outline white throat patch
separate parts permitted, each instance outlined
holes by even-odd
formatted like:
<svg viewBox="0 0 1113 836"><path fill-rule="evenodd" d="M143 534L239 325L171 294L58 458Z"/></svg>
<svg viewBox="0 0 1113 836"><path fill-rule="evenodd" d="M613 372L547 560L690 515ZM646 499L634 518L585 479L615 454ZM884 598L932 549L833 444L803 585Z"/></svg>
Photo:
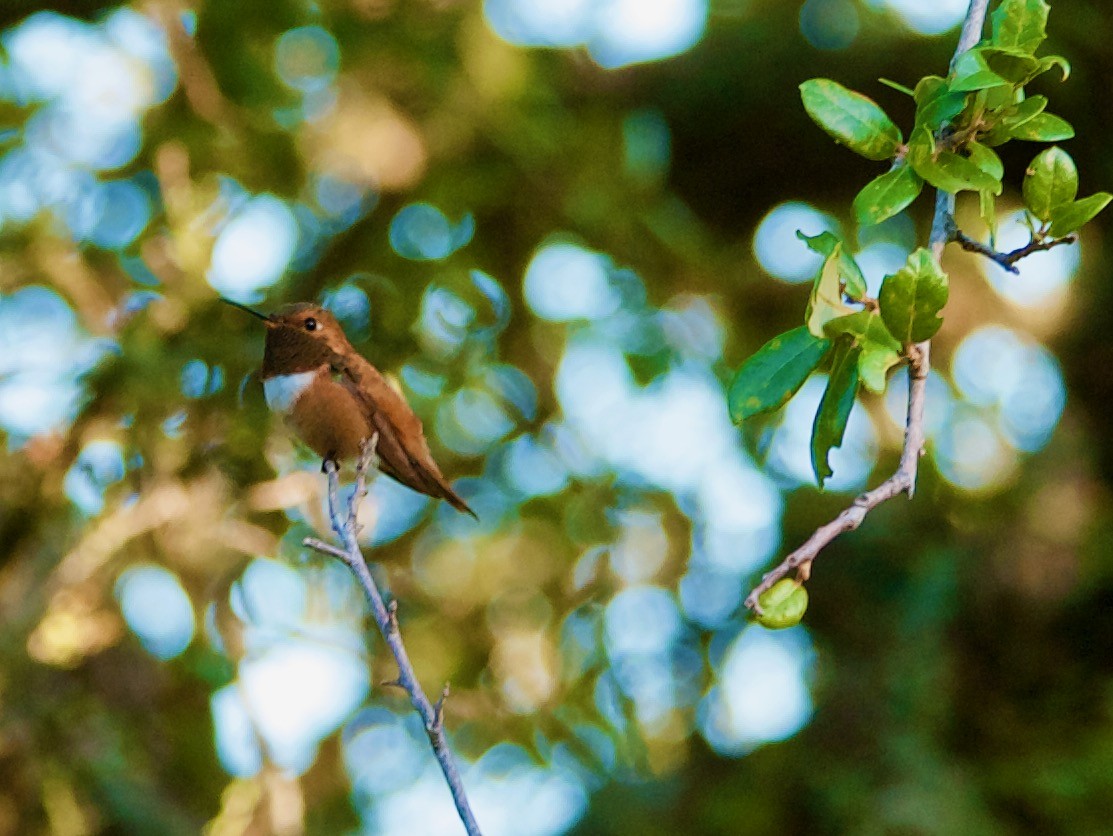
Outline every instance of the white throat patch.
<svg viewBox="0 0 1113 836"><path fill-rule="evenodd" d="M280 414L286 414L291 411L295 403L308 386L312 384L318 373L315 369L294 374L276 375L264 380L264 393L268 407L273 411Z"/></svg>

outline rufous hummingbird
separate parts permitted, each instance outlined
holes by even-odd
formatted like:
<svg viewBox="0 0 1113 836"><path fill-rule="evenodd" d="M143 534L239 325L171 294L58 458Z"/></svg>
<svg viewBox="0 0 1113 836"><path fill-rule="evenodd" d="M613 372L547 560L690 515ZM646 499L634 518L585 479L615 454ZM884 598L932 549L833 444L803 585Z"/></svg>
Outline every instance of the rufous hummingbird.
<svg viewBox="0 0 1113 836"><path fill-rule="evenodd" d="M443 498L457 510L477 516L448 483L431 455L421 422L402 396L386 380L380 372L354 349L334 316L327 310L310 302L285 305L269 315L224 298L221 300L262 320L267 328L261 378L268 407L283 418L301 440L325 461L339 462L360 457L361 445L377 434L376 450L380 471L412 489L435 498Z"/></svg>

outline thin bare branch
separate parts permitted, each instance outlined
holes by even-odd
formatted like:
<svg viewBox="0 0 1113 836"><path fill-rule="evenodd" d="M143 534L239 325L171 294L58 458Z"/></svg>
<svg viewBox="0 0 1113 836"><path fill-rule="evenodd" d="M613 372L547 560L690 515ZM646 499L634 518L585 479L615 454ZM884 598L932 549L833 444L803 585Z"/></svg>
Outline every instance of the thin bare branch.
<svg viewBox="0 0 1113 836"><path fill-rule="evenodd" d="M841 534L858 528L869 512L881 504L903 493L911 498L915 490L919 459L923 454L926 441L924 419L927 380L930 368L930 341L908 346L907 353L910 366L908 407L902 452L898 468L895 473L875 488L860 495L833 520L817 529L806 542L783 559L776 567L766 574L745 600L745 606L760 615L759 597L777 582L793 571L801 581L806 581L810 575L812 563L821 551ZM954 195L937 190L932 229L929 242L937 260L953 234ZM951 65L980 39L989 0L971 0Z"/></svg>
<svg viewBox="0 0 1113 836"><path fill-rule="evenodd" d="M304 538L303 545L321 553L338 559L346 563L350 562L348 553L325 542L314 538Z"/></svg>
<svg viewBox="0 0 1113 836"><path fill-rule="evenodd" d="M335 462L327 461L325 466L328 482L328 498L331 526L343 545L340 549L312 538L304 539L304 545L342 560L354 573L367 598L374 619L385 642L395 658L399 671L397 679L387 683L402 688L408 693L411 703L422 719L438 762L444 775L460 818L469 836L480 836L480 830L467 798L455 759L449 747L443 724L443 705L448 692L447 684L435 706L428 698L418 680L397 626L397 604L393 600L387 605L371 573L358 543L358 525L356 519L359 502L366 493L367 475L377 463L375 452L377 436L366 443L357 467L354 491L345 510L339 498L339 473Z"/></svg>
<svg viewBox="0 0 1113 836"><path fill-rule="evenodd" d="M1019 269L1015 266L1018 261L1034 253L1049 250L1057 246L1074 243L1079 239L1075 233L1061 238L1041 238L1033 237L1028 244L1009 252L1000 252L987 245L969 237L959 229L951 217L948 224L949 232L949 241L956 243L964 250L982 255L994 262L1010 273L1019 274Z"/></svg>

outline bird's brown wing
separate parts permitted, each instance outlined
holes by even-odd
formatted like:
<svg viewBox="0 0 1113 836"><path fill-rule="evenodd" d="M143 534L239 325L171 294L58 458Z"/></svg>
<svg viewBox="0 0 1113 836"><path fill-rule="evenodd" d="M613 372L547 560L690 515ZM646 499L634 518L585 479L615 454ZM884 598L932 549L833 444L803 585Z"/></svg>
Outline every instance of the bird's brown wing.
<svg viewBox="0 0 1113 836"><path fill-rule="evenodd" d="M377 369L361 357L351 359L338 357L332 364L340 382L354 397L362 408L373 430L378 433L377 452L382 472L410 488L435 498L443 498L456 509L476 517L475 513L447 482L433 458L424 435L422 423L399 393L390 386Z"/></svg>

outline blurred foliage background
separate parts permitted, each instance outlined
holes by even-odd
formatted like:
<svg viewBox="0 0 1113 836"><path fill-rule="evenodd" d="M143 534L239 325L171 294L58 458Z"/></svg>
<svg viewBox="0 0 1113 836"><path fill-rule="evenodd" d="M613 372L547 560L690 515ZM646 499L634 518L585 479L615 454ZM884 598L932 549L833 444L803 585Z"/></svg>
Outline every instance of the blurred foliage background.
<svg viewBox="0 0 1113 836"><path fill-rule="evenodd" d="M401 606L402 632L427 690L453 682L446 717L479 820L489 834L854 833L1108 833L1113 804L1113 442L1108 215L1086 228L1081 243L1026 259L1017 278L965 253L947 251L952 293L933 359L930 450L914 502L892 501L817 562L806 625L778 634L746 625L740 601L762 569L896 465L903 392L858 404L826 493L813 489L806 440L822 382L809 383L779 416L741 431L728 423L723 387L733 369L772 335L797 323L815 261L793 232L838 229L852 240L873 288L927 237L928 201L879 228L856 230L848 206L875 167L832 144L803 114L796 85L822 75L868 93L907 125L911 104L876 78L910 84L947 66L965 3L894 0L605 0L272 0L12 3L0 9L0 761L0 833L447 834L460 828L416 717L391 687L392 666L344 569L305 552L301 537L326 532L322 476L266 411L256 377L263 339L256 322L216 302L218 293L265 308L315 298L336 311L359 349L397 381L424 419L440 463L481 517L478 524L381 479L365 504L369 553ZM1113 22L1099 0L1054 2L1047 48L1074 63L1071 81L1037 84L1078 133L1068 144L1088 194L1113 183L1107 132ZM1033 146L1008 145L1002 250L1025 242L1011 218ZM959 220L974 235L978 210L960 199Z"/></svg>

